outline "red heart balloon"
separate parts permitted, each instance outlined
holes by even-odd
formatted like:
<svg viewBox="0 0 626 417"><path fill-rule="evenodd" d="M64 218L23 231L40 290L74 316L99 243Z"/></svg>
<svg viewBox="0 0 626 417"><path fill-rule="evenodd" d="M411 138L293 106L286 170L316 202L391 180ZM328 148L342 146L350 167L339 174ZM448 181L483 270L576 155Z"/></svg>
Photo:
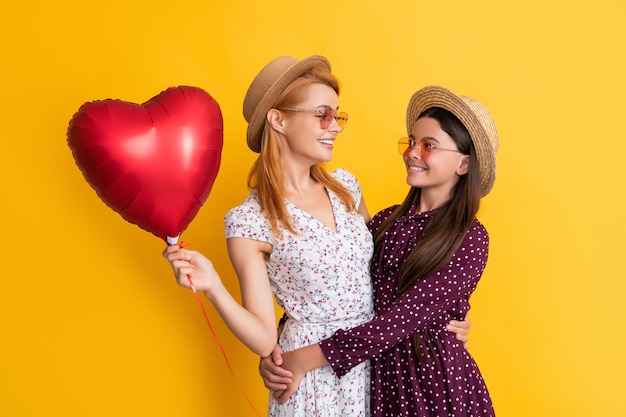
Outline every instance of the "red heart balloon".
<svg viewBox="0 0 626 417"><path fill-rule="evenodd" d="M89 102L81 106L70 122L67 134L68 143L77 164L87 181L106 204L121 215L124 219L161 238L176 238L186 229L208 197L219 170L223 140L223 121L219 105L208 93L198 87L183 86L170 88L142 104L138 104L112 99Z"/></svg>

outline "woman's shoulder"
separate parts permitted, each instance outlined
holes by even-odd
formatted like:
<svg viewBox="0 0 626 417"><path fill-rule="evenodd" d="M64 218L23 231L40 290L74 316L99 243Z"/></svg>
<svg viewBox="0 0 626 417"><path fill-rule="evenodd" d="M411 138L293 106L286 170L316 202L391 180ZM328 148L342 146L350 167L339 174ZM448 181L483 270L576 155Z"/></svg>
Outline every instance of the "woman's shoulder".
<svg viewBox="0 0 626 417"><path fill-rule="evenodd" d="M330 172L330 175L336 180L352 194L358 204L361 199L362 195L362 191L361 186L359 182L355 176L344 168L339 168L334 171Z"/></svg>
<svg viewBox="0 0 626 417"><path fill-rule="evenodd" d="M259 241L270 242L272 234L270 225L262 211L255 191L253 190L245 200L240 205L233 208L228 211L224 219L225 227L225 233L227 238L236 237L243 237Z"/></svg>
<svg viewBox="0 0 626 417"><path fill-rule="evenodd" d="M257 191L252 190L243 202L239 205L230 209L227 213L225 217L226 220L232 219L236 219L249 218L253 219L261 217L262 213L256 192Z"/></svg>
<svg viewBox="0 0 626 417"><path fill-rule="evenodd" d="M338 168L330 173L331 176L343 184L347 186L354 184L358 184L358 180L354 175L344 168Z"/></svg>

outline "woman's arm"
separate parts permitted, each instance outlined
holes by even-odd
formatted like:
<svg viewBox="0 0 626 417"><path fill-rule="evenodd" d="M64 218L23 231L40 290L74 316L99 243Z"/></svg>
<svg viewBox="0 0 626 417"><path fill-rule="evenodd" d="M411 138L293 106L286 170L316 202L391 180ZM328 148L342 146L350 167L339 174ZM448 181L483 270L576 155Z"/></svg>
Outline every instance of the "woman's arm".
<svg viewBox="0 0 626 417"><path fill-rule="evenodd" d="M357 209L358 213L363 217L365 223L367 224L371 219L371 217L368 210L363 196L361 199L359 205Z"/></svg>
<svg viewBox="0 0 626 417"><path fill-rule="evenodd" d="M227 242L231 261L239 280L242 301L242 305L234 298L224 286L219 276L208 259L198 252L182 249L176 246L170 246L164 250L164 255L170 262L180 285L191 288L190 278L195 289L203 292L212 303L230 329L250 350L263 357L270 355L276 344L277 334L275 323L274 302L265 265L265 259L272 246L267 243L244 238L230 238Z"/></svg>
<svg viewBox="0 0 626 417"><path fill-rule="evenodd" d="M275 320L274 300L266 267L266 259L271 250L271 244L250 239L237 237L227 239L228 252L239 281L243 308L231 308L228 304L223 306L224 312L228 312L228 319L220 312L226 323L235 335L254 352L263 357L270 355L276 345L277 335ZM216 304L216 308L221 309Z"/></svg>

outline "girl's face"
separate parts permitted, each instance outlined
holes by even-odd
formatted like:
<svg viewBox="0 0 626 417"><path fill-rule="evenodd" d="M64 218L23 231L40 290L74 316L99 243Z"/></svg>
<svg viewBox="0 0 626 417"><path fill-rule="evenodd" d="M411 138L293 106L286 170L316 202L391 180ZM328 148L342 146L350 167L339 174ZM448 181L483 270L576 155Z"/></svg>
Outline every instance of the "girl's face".
<svg viewBox="0 0 626 417"><path fill-rule="evenodd" d="M332 152L336 138L342 129L334 118L329 121L329 114L333 115L338 109L338 97L335 91L328 86L321 84L312 84L305 87L304 99L286 110L279 112L283 115L282 128L278 133L284 141L283 152L284 157L290 156L306 160L310 163L327 162L332 159ZM333 113L328 113L329 109Z"/></svg>
<svg viewBox="0 0 626 417"><path fill-rule="evenodd" d="M429 117L422 117L414 123L410 137L411 146L404 153L403 158L407 171L407 182L410 186L422 189L422 196L430 195L439 196L447 201L454 186L457 182L459 176L468 173L468 156L459 153L456 145L452 138L443 130L437 120Z"/></svg>

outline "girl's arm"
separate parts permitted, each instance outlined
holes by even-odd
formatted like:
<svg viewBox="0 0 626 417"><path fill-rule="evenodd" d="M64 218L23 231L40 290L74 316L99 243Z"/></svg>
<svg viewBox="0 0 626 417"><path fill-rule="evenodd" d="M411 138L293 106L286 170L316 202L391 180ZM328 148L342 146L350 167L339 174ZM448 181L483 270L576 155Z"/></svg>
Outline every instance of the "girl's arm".
<svg viewBox="0 0 626 417"><path fill-rule="evenodd" d="M482 225L477 225L469 232L450 265L437 273L421 279L381 312L371 321L351 329L337 331L332 337L314 345L283 354L283 367L293 372L293 382L283 391L276 392L275 397L284 402L297 388L303 375L309 370L329 363L340 378L354 366L387 351L428 326L433 325L434 321L455 304L467 299L475 287L486 265L488 249L488 236ZM394 326L389 323L402 323L402 326Z"/></svg>
<svg viewBox="0 0 626 417"><path fill-rule="evenodd" d="M319 343L322 351L335 372L340 377L358 364L391 349L425 328L439 325L437 323L452 312L465 315L469 309L468 299L479 281L487 261L489 238L483 226L477 223L470 230L449 264L436 273L419 280L405 292L382 310L378 311L376 317L371 321L348 330L339 330L331 337Z"/></svg>
<svg viewBox="0 0 626 417"><path fill-rule="evenodd" d="M195 289L203 292L212 303L234 335L252 351L263 357L270 355L276 344L277 334L275 320L274 302L265 265L266 256L271 249L271 244L244 238L231 238L226 241L231 261L239 280L242 302L242 306L226 289L210 261L199 252L181 249L176 246L170 246L164 251L164 255L170 262L180 285L191 288L190 278Z"/></svg>

